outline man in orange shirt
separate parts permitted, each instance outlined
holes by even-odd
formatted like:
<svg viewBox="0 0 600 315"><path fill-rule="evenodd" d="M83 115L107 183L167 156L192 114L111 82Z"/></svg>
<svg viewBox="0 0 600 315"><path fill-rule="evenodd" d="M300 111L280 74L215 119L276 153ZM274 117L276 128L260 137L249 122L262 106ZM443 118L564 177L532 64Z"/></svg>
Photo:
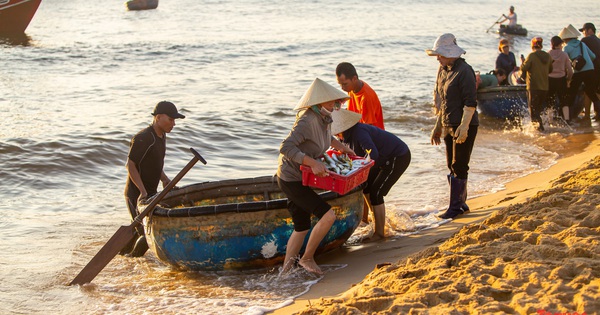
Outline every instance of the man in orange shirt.
<svg viewBox="0 0 600 315"><path fill-rule="evenodd" d="M373 89L365 82L359 79L355 67L351 64L347 62L341 62L336 69L336 74L337 80L343 90L348 93L350 97L347 109L361 114L362 116L360 122L378 127L384 130L384 124L381 104L377 95Z"/></svg>
<svg viewBox="0 0 600 315"><path fill-rule="evenodd" d="M354 112L361 114L363 118L358 122L372 125L384 129L384 124L381 104L377 95L373 89L365 82L359 79L355 68L351 63L343 62L336 67L336 77L341 89L348 93L350 97L348 101L347 109ZM364 208L362 221L368 224L369 220L369 208L368 203L369 195L365 194Z"/></svg>

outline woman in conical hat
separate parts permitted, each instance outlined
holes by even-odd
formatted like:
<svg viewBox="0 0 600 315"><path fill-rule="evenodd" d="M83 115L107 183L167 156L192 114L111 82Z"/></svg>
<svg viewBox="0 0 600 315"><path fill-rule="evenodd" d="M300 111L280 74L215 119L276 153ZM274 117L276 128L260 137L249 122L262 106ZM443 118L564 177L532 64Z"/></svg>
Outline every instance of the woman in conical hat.
<svg viewBox="0 0 600 315"><path fill-rule="evenodd" d="M306 235L311 227L311 214L320 219L311 232L304 254L298 261L299 265L311 273L322 274L321 270L314 260L314 254L319 244L330 229L336 218L331 206L323 200L311 188L302 185L302 174L300 170L301 163L310 167L316 176L327 176L327 168L317 158L323 155L330 146L344 153L355 154L352 150L333 137L330 130L332 119L330 114L348 98L347 94L338 90L325 82L317 78L304 94L294 109L298 111L296 120L289 134L281 143L277 174L278 184L289 200L288 207L292 217L294 229L287 244L287 249L282 272L290 271L303 244Z"/></svg>
<svg viewBox="0 0 600 315"><path fill-rule="evenodd" d="M562 29L558 36L567 44L563 48L563 50L569 57L571 61L582 55L586 62L584 66L580 70L575 69L567 93L567 102L571 109L571 117L578 118L581 108L574 108L575 100L576 96L581 85L584 84L584 92L593 103L595 114L594 120L600 121L600 99L596 93L597 80L593 63L593 56L600 59L600 56L595 56L593 52L582 42L578 40L579 32L573 25L569 24L568 26ZM591 104L586 104L584 116L584 121L590 121L591 117Z"/></svg>
<svg viewBox="0 0 600 315"><path fill-rule="evenodd" d="M332 134L336 135L358 155L363 156L367 154L375 161L375 165L370 169L366 185L363 191L366 203L373 214L375 225L375 233L372 240L385 238L385 206L384 197L407 169L411 160L411 153L407 145L397 136L389 132L368 124L358 123L362 115L343 109L333 112Z"/></svg>

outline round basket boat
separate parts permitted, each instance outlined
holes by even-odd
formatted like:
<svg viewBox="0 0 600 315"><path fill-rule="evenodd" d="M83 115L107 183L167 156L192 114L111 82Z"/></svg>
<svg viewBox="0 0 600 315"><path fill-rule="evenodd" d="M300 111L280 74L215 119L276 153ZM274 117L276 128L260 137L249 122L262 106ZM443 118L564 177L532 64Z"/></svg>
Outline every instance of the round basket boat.
<svg viewBox="0 0 600 315"><path fill-rule="evenodd" d="M268 267L282 262L284 258L287 242L293 230L292 222L287 206L287 199L278 186L275 176L200 183L184 187L170 192L144 221L149 247L161 261L181 269L192 270L250 269ZM318 191L321 197L329 203L336 214L337 219L317 250L317 254L333 250L344 244L358 226L362 217L363 207L363 194L360 186L344 195L329 191Z"/></svg>

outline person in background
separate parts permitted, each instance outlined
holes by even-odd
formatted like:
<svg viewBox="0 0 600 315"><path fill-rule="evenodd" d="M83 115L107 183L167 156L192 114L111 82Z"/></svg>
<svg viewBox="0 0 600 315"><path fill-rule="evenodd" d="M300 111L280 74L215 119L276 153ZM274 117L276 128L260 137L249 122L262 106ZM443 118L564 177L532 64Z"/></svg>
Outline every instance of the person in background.
<svg viewBox="0 0 600 315"><path fill-rule="evenodd" d="M482 88L490 87L494 87L499 85L499 82L503 82L507 78L507 74L506 73L503 69L499 68L491 71L489 73L481 75L477 75L477 88L478 90Z"/></svg>
<svg viewBox="0 0 600 315"><path fill-rule="evenodd" d="M171 132L175 124L175 119L182 119L186 117L179 113L176 107L172 102L166 101L162 101L157 103L152 114L154 116L152 124L139 132L131 139L129 152L126 164L128 175L124 193L128 209L133 220L139 213L137 207L138 202L156 194L159 182L162 182L163 188L169 184L170 180L164 172L163 168L166 149L166 134ZM137 237L134 238L134 242L125 247L120 254L127 254L132 257L141 257L147 251L148 247L142 225L139 225L137 229Z"/></svg>
<svg viewBox="0 0 600 315"><path fill-rule="evenodd" d="M326 202L310 187L302 185L302 173L300 169L301 163L310 167L316 176L327 176L327 167L317 159L324 154L330 146L343 153L354 154L353 151L332 136L330 125L332 121L331 115L337 105L348 99L347 95L321 80L316 78L300 100L294 109L298 111L295 122L289 134L281 143L278 162L277 177L278 185L288 198L288 209L291 215L294 229L288 241L282 273L288 272L296 262L307 271L317 274L322 274L321 270L314 260L314 254L318 246L330 229L337 217L330 205ZM311 226L311 215L317 216L318 221L310 234L303 256L298 260L297 257Z"/></svg>
<svg viewBox="0 0 600 315"><path fill-rule="evenodd" d="M432 49L425 51L430 56L436 56L440 65L438 71L434 94L439 100L439 110L436 111L437 119L431 135L431 145L439 145L442 138L446 147L446 155L447 165L450 172L448 179L450 186L450 200L448 209L438 217L445 219L454 218L469 211L466 201L467 195L467 184L469 165L471 155L477 133L479 122L476 108L477 104L476 91L476 76L471 66L460 56L467 52L459 47L453 34L446 33L437 38Z"/></svg>
<svg viewBox="0 0 600 315"><path fill-rule="evenodd" d="M593 23L588 22L583 25L584 26L578 30L585 36L581 40L581 42L585 43L588 47L595 55L596 57L593 62L594 66L594 70L596 75L596 82L597 90L596 88L597 93L600 93L600 39L596 35L596 29Z"/></svg>
<svg viewBox="0 0 600 315"><path fill-rule="evenodd" d="M596 81L593 61L597 56L583 43L576 38L581 34L570 24L562 29L558 36L567 44L562 48L572 61L581 55L586 61L585 65L579 70L575 69L567 94L568 103L571 108L571 119L578 117L580 111L573 106L577 94L582 84L584 84L584 92L594 104L595 118L596 121L600 120L600 100L596 92ZM590 108L585 108L584 120L589 121L591 117Z"/></svg>
<svg viewBox="0 0 600 315"><path fill-rule="evenodd" d="M500 52L496 60L495 67L497 69L503 69L508 77L512 72L519 69L516 63L516 58L513 52L510 51L509 40L505 39L500 40L498 48ZM499 82L500 85L508 85L509 83L507 79L502 80L504 81Z"/></svg>
<svg viewBox="0 0 600 315"><path fill-rule="evenodd" d="M549 75L553 69L553 59L548 53L542 50L543 46L543 39L540 37L534 37L531 41L531 47L532 51L522 63L520 68L521 72L521 78L526 81L528 96L528 105L532 123L536 123L538 131L544 131L543 121L542 123L541 115L547 97L549 86Z"/></svg>
<svg viewBox="0 0 600 315"><path fill-rule="evenodd" d="M594 69L596 81L596 94L600 94L600 39L596 35L596 29L593 23L588 22L584 24L582 28L578 30L585 36L581 40L581 42L585 43L588 47L596 56L594 60ZM586 96L584 100L584 108L589 112L591 105L591 100ZM595 114L598 115L598 113Z"/></svg>
<svg viewBox="0 0 600 315"><path fill-rule="evenodd" d="M568 82L572 79L573 71L569 57L562 49L563 43L562 39L558 36L553 36L551 39L551 48L548 52L553 61L552 66L552 72L549 73L549 86L546 103L555 110L565 121L570 122L570 113L568 104L566 100Z"/></svg>
<svg viewBox="0 0 600 315"><path fill-rule="evenodd" d="M337 135L343 143L348 145L358 156L365 156L368 152L371 159L375 161L374 166L370 169L366 185L363 191L365 199L368 203L368 207L373 213L375 225L375 232L371 240L375 240L385 238L385 221L386 215L384 198L409 166L411 159L411 153L406 143L392 133L370 125L359 123L361 115L351 111L341 109L333 112L332 134Z"/></svg>
<svg viewBox="0 0 600 315"><path fill-rule="evenodd" d="M365 82L359 79L357 72L354 66L347 62L342 62L336 66L336 78L341 88L349 94L349 99L347 109L351 111L356 112L362 115L360 122L378 127L385 130L381 104L376 92Z"/></svg>
<svg viewBox="0 0 600 315"><path fill-rule="evenodd" d="M502 15L504 18L504 20L497 22L500 23L500 24L508 20L509 22L507 26L507 27L512 28L516 28L517 26L517 15L514 11L514 6L510 6L509 10L509 14L508 16L504 14Z"/></svg>
<svg viewBox="0 0 600 315"><path fill-rule="evenodd" d="M348 102L347 109L351 111L356 112L362 115L360 122L378 127L384 130L384 123L381 104L376 92L365 82L359 79L356 69L351 63L343 62L336 66L336 77L340 86L350 97ZM369 219L368 214L369 214L367 202L365 200L362 223L368 224Z"/></svg>

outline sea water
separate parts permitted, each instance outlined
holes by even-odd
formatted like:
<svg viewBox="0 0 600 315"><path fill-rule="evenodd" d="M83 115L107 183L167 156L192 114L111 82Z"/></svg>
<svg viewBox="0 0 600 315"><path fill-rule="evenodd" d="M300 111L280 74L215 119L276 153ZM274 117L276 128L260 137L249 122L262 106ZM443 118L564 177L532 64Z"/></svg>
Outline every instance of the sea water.
<svg viewBox="0 0 600 315"><path fill-rule="evenodd" d="M168 136L165 172L172 178L192 157L187 148L196 148L209 163L195 166L178 185L275 174L279 145L295 121L293 107L316 76L337 87L334 71L339 61L353 62L361 78L373 87L382 101L386 128L408 143L412 153L411 165L386 198L389 222L388 231L397 237L441 224L434 214L447 205L448 189L444 146L431 146L429 136L434 120L431 97L438 62L424 53L443 32L455 34L469 64L478 72L493 70L500 36L488 29L512 3L504 1L354 1L325 1L252 0L230 1L162 0L156 10L129 12L121 1L43 0L23 40L0 40L0 214L0 314L259 314L286 305L320 279L299 270L282 278L277 268L239 272L180 272L165 265L149 252L142 258L116 257L88 286L66 286L120 225L130 223L123 196L126 171L124 166L130 138L151 122L151 110L158 101L171 100L185 116ZM575 130L556 128L542 135L528 128L507 128L504 123L483 116L470 165L469 196L498 192L509 180L550 167L569 145L564 137ZM579 10L564 10L563 1L553 0L540 5L538 1L523 1L515 7L521 24L529 30L528 37L510 37L515 55L530 53L529 38L542 35L545 43L570 22L578 29L585 21L599 23L595 0L578 1ZM323 265L326 273L344 265Z"/></svg>

